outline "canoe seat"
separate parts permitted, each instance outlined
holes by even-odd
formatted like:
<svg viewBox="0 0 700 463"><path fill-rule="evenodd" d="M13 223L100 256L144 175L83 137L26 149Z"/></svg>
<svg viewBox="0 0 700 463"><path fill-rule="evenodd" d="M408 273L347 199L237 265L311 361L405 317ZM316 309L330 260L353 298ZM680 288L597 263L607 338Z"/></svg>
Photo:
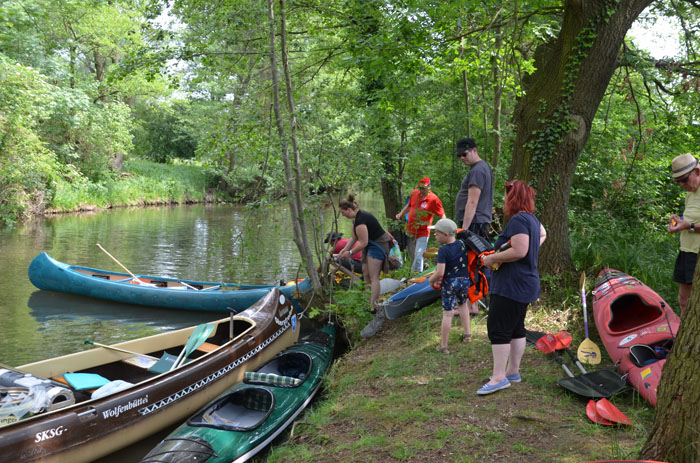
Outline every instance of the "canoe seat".
<svg viewBox="0 0 700 463"><path fill-rule="evenodd" d="M626 294L613 301L610 306L611 314L609 325L610 332L624 332L647 324L663 316L663 313L660 307L649 304L639 296L635 294Z"/></svg>
<svg viewBox="0 0 700 463"><path fill-rule="evenodd" d="M78 391L85 391L91 393L100 387L110 382L109 380L97 374L87 373L64 373L66 374L56 376L51 378L52 380Z"/></svg>
<svg viewBox="0 0 700 463"><path fill-rule="evenodd" d="M270 373L246 372L244 376L244 382L250 384L267 385L283 387L293 387L297 386L303 382L301 379L288 376L283 376Z"/></svg>
<svg viewBox="0 0 700 463"><path fill-rule="evenodd" d="M186 423L191 426L203 426L232 431L249 431L259 426L272 412L274 404L274 397L271 391L260 387L245 387L222 397L206 408L189 419Z"/></svg>
<svg viewBox="0 0 700 463"><path fill-rule="evenodd" d="M203 342L201 345L196 348L196 350L201 352L208 353L213 351L219 348L221 346L207 342Z"/></svg>

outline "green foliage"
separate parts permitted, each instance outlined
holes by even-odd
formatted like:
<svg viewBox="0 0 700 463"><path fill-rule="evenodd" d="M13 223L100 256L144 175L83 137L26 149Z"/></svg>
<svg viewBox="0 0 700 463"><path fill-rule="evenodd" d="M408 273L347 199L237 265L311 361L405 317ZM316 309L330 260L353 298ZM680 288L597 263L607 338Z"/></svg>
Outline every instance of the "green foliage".
<svg viewBox="0 0 700 463"><path fill-rule="evenodd" d="M31 208L51 200L53 193L52 179L59 168L52 153L44 147L37 132L37 128L42 118L46 117L47 111L43 104L51 98L51 87L38 73L31 69L18 64L12 64L4 55L0 54L0 223L11 224L31 211Z"/></svg>
<svg viewBox="0 0 700 463"><path fill-rule="evenodd" d="M139 105L137 115L137 123L134 129L134 154L158 162L165 162L170 159L178 158L183 159L193 159L195 155L195 150L197 146L194 131L190 126L187 116L191 105L186 101L171 101L166 103L161 102Z"/></svg>
<svg viewBox="0 0 700 463"><path fill-rule="evenodd" d="M103 180L110 176L110 162L112 158L123 156L132 150L131 120L129 108L122 103L92 103L84 92L71 89L57 89L54 95L54 101L50 108L51 114L41 127L43 138L47 145L64 164L74 164L85 176L94 181Z"/></svg>

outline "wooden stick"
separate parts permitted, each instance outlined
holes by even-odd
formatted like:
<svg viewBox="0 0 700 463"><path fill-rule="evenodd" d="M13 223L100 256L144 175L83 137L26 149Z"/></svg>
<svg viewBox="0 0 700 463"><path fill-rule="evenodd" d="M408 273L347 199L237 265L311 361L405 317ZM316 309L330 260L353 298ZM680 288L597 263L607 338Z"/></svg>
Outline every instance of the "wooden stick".
<svg viewBox="0 0 700 463"><path fill-rule="evenodd" d="M138 284L150 286L155 286L148 283L144 282L141 280L123 265L113 256L107 251L98 243L95 245L100 249L106 254L128 273Z"/></svg>
<svg viewBox="0 0 700 463"><path fill-rule="evenodd" d="M351 270L346 267L341 265L336 261L332 261L331 266L335 269L340 271L350 277L352 282L360 281L360 278Z"/></svg>
<svg viewBox="0 0 700 463"><path fill-rule="evenodd" d="M179 281L179 283L180 283L186 287L193 290L199 290L199 289L191 285L190 285L183 281Z"/></svg>
<svg viewBox="0 0 700 463"><path fill-rule="evenodd" d="M126 350L116 347L102 344L89 340L85 340L84 344L88 344L107 349L113 350L124 353L134 356L145 357L150 359L157 360L156 358L149 355Z"/></svg>

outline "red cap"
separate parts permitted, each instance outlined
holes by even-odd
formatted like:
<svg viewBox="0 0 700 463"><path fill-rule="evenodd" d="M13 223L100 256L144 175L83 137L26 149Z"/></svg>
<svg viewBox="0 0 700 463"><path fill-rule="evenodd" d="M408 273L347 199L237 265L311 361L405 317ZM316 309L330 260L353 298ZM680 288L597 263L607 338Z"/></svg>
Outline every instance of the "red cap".
<svg viewBox="0 0 700 463"><path fill-rule="evenodd" d="M425 177L419 181L419 186L429 187L430 185L430 180L428 177Z"/></svg>

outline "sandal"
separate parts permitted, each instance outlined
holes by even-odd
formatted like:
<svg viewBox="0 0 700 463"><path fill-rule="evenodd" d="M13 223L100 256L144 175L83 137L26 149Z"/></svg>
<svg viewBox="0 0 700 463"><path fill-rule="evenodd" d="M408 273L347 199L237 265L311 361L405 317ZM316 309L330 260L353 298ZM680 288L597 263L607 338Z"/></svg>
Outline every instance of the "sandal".
<svg viewBox="0 0 700 463"><path fill-rule="evenodd" d="M450 352L448 348L446 347L441 347L437 350L441 353L444 354L450 354Z"/></svg>
<svg viewBox="0 0 700 463"><path fill-rule="evenodd" d="M462 334L461 337L461 341L465 343L467 343L471 342L472 338L472 337L471 333L467 334Z"/></svg>

